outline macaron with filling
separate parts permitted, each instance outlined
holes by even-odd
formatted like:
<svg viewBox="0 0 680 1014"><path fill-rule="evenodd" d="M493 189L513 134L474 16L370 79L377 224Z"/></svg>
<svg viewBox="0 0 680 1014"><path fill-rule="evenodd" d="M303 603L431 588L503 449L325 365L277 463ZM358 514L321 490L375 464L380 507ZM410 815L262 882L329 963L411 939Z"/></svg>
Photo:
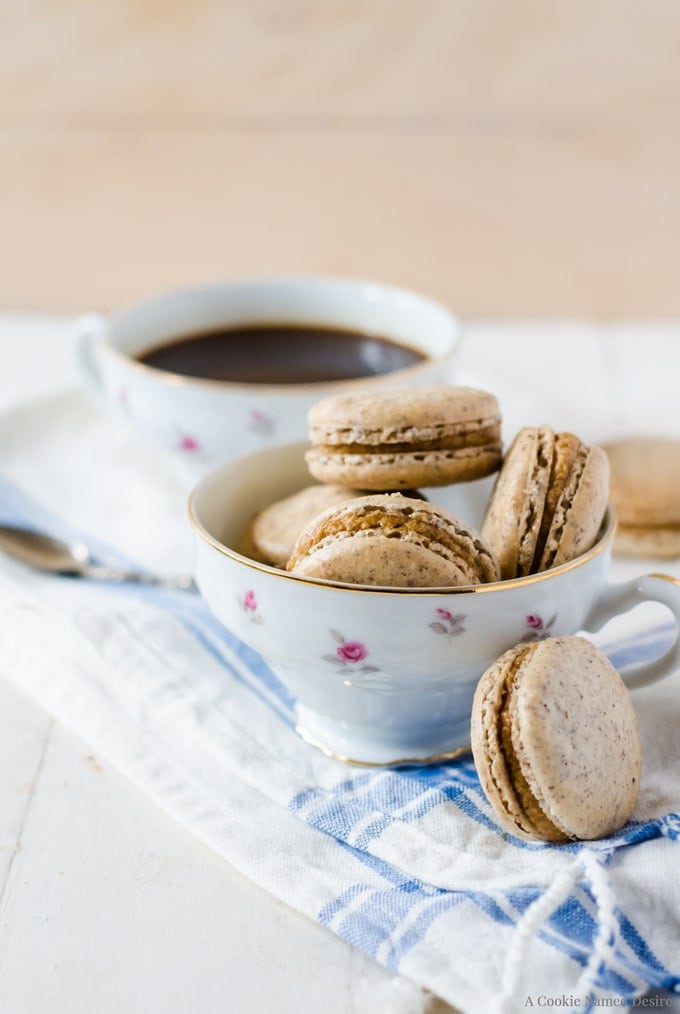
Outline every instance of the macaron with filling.
<svg viewBox="0 0 680 1014"><path fill-rule="evenodd" d="M396 493L365 496L331 508L315 518L299 536L286 569L294 575L360 585L403 587L444 587L480 584L498 579L498 568L495 559L474 529L439 506Z"/></svg>
<svg viewBox="0 0 680 1014"><path fill-rule="evenodd" d="M308 413L309 438L313 446L305 455L309 469L316 480L375 491L400 490L423 486L438 486L480 478L496 471L501 461L500 415L497 400L493 395L471 388L442 385L336 395L316 403Z"/></svg>
<svg viewBox="0 0 680 1014"><path fill-rule="evenodd" d="M518 837L559 843L605 837L618 831L632 815L640 788L642 757L635 715L627 688L609 659L590 642L580 637L565 636L517 646L504 653L481 677L474 696L471 725L471 742L475 763L484 792L501 823Z"/></svg>
<svg viewBox="0 0 680 1014"><path fill-rule="evenodd" d="M522 428L514 439L505 457L488 503L482 527L482 537L498 559L503 580L543 571L574 559L590 548L595 542L605 514L609 491L609 466L606 454L599 446L588 447L576 435L566 432L556 433L548 426Z"/></svg>
<svg viewBox="0 0 680 1014"><path fill-rule="evenodd" d="M622 555L669 559L680 557L680 440L668 437L639 436L621 439L604 445L611 466L611 498L616 510L618 521L613 551Z"/></svg>

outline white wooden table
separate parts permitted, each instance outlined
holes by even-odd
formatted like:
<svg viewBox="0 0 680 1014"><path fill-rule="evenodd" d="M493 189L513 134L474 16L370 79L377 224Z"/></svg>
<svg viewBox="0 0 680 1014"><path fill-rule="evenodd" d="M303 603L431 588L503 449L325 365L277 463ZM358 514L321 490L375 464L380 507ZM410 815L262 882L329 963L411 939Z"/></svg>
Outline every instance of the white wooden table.
<svg viewBox="0 0 680 1014"><path fill-rule="evenodd" d="M448 1006L389 973L326 930L284 906L247 881L157 809L93 751L22 696L3 677L0 663L0 1013L5 1014L220 1014L224 1011L339 1014L451 1010ZM460 362L460 379L502 392L507 435L526 420L522 407L528 385L545 382L552 426L571 426L579 398L595 398L607 387L595 429L586 439L605 439L627 430L679 429L668 415L649 417L650 383L660 405L675 392L680 326L611 327L477 324L469 327ZM0 317L0 408L78 382L70 354L70 318ZM640 572L640 562L617 563L618 577Z"/></svg>

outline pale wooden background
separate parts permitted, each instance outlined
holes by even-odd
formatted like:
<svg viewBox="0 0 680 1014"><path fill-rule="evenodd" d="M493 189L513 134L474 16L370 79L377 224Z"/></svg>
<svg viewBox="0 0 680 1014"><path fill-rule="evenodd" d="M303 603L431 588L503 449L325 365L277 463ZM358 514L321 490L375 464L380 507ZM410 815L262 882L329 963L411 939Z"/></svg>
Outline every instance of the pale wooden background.
<svg viewBox="0 0 680 1014"><path fill-rule="evenodd" d="M664 317L680 315L680 4L675 0L573 0L569 3L505 0L0 0L0 309L108 309L166 287L260 272L327 272L359 275L412 286L438 296L465 316L555 315L607 317Z"/></svg>

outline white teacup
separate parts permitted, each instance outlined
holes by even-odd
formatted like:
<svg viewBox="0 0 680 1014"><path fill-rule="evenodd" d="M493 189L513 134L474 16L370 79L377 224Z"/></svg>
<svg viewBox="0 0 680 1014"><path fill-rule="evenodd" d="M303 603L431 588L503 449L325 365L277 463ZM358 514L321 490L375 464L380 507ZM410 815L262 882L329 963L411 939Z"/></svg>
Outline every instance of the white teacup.
<svg viewBox="0 0 680 1014"><path fill-rule="evenodd" d="M675 580L654 574L612 585L607 578L615 521L610 507L598 543L578 559L538 575L474 587L400 590L351 586L300 578L249 559L235 551L241 532L254 511L311 483L303 457L304 443L243 457L204 478L194 490L188 505L195 535L196 560L195 575L199 588L218 619L262 656L296 699L297 730L308 741L339 759L368 763L389 764L447 758L468 746L472 696L480 675L503 651L519 642L600 629L608 620L648 600L664 603L680 622L680 588ZM628 686L640 686L663 677L680 664L680 649L677 640L660 659L624 674ZM448 488L456 495L455 512L477 525L490 481ZM447 489L429 491L429 498L444 503Z"/></svg>
<svg viewBox="0 0 680 1014"><path fill-rule="evenodd" d="M198 463L221 462L266 447L305 438L307 410L316 400L341 389L356 390L373 386L447 381L446 368L461 341L457 321L444 307L427 298L405 290L361 281L312 277L264 278L203 286L160 295L108 317L84 317L79 324L78 348L81 371L89 389L128 418L140 431ZM314 383L254 384L182 376L138 362L138 356L180 337L223 328L272 322L340 328L376 335L412 348L426 357L419 363L390 372L352 379Z"/></svg>

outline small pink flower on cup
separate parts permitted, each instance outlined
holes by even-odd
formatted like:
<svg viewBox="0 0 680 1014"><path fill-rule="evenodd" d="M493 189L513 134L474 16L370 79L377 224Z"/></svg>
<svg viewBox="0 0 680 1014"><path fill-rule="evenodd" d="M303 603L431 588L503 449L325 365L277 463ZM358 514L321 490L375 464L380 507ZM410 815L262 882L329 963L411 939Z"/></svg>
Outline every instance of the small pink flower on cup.
<svg viewBox="0 0 680 1014"><path fill-rule="evenodd" d="M243 607L246 611L255 612L257 609L257 602L255 594L252 589L247 591L244 597L243 602Z"/></svg>
<svg viewBox="0 0 680 1014"><path fill-rule="evenodd" d="M541 617L537 615L531 614L526 617L526 621L528 626L535 630L539 630L543 628L543 621Z"/></svg>
<svg viewBox="0 0 680 1014"><path fill-rule="evenodd" d="M250 411L249 428L254 432L262 436L270 435L274 429L274 422L272 418L264 412L256 408Z"/></svg>
<svg viewBox="0 0 680 1014"><path fill-rule="evenodd" d="M442 608L437 608L436 611L437 615L443 620L447 621L453 619L453 614L449 610Z"/></svg>
<svg viewBox="0 0 680 1014"><path fill-rule="evenodd" d="M200 445L197 439L187 434L181 434L179 444L181 450L188 452L196 452L200 450Z"/></svg>
<svg viewBox="0 0 680 1014"><path fill-rule="evenodd" d="M362 661L367 657L368 652L364 645L360 642L354 642L350 641L341 643L337 649L337 656L344 662L354 663Z"/></svg>

